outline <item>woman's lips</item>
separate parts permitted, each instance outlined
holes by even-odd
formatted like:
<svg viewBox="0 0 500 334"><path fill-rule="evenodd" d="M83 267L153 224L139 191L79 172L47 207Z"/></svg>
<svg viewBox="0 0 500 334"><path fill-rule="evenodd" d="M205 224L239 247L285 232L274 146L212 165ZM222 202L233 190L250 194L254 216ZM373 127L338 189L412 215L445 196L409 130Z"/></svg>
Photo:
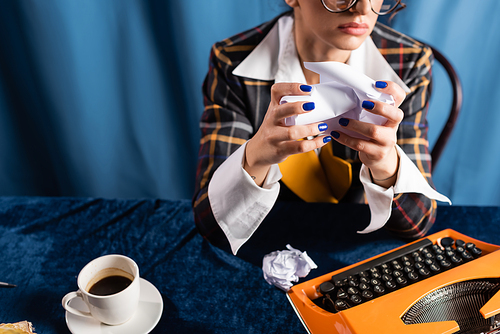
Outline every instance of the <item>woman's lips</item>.
<svg viewBox="0 0 500 334"><path fill-rule="evenodd" d="M350 22L350 23L343 24L338 27L344 33L357 36L365 34L369 28L367 24L363 23Z"/></svg>

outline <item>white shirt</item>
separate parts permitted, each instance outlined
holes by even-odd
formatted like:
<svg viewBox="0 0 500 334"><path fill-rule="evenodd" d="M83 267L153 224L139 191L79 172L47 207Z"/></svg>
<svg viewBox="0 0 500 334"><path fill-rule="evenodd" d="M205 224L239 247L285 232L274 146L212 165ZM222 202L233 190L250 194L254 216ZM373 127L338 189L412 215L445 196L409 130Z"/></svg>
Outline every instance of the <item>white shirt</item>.
<svg viewBox="0 0 500 334"><path fill-rule="evenodd" d="M212 210L216 220L228 239L233 253L236 254L239 248L250 238L272 208L279 194L281 174L278 165L272 165L262 187L258 187L243 167L246 142L226 160L215 172L208 187L208 195ZM275 80L275 82L290 82L307 83L299 62L293 34L293 16L282 16L261 42L239 66L233 71L234 75L261 80ZM383 227L390 217L394 195L400 193L420 193L430 198L450 203L449 199L435 191L427 182L418 169L401 148L397 146L400 162L396 184L392 187L386 189L371 182L369 170L364 164L361 168L360 176L369 204L371 215L371 221L368 227L357 233L368 233ZM351 52L349 65L355 67L374 80L392 81L399 84L407 93L411 91L393 70L380 53L371 38L367 38L359 48Z"/></svg>

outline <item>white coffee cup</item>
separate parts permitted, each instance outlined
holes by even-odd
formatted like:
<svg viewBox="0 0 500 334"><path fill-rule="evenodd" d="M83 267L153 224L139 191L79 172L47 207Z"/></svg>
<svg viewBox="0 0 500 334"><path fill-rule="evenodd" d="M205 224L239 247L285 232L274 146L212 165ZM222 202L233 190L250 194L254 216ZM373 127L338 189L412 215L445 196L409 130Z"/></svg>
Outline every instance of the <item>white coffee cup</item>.
<svg viewBox="0 0 500 334"><path fill-rule="evenodd" d="M122 255L110 254L95 259L86 265L80 272L77 279L78 291L71 292L64 296L62 303L63 307L69 312L79 316L85 317L94 318L108 325L118 325L124 323L130 319L136 311L138 305L140 294L140 284L139 269L136 263L131 259ZM89 291L96 283L109 276L120 276L128 278L132 281L126 288L114 294L104 295L92 294ZM84 312L74 308L69 305L70 301L75 298L81 298L87 306L90 312Z"/></svg>

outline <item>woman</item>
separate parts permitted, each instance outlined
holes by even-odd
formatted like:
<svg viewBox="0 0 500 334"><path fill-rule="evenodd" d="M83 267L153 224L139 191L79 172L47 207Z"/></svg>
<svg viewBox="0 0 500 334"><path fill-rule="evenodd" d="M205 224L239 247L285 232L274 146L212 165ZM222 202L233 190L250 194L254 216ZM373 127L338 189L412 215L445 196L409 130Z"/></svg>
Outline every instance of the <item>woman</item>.
<svg viewBox="0 0 500 334"><path fill-rule="evenodd" d="M229 244L234 254L250 237L278 199L306 198L280 178L296 179L280 173L287 163L307 152L332 152L334 163L323 163L321 168L328 174L333 169L343 171L328 177L345 185L344 178L348 179L346 189L338 190L334 182L329 185L332 195L325 196L325 202L368 201L373 218L365 233L384 226L406 238L421 237L434 223L436 207L435 199L448 200L431 188L430 159L428 152L426 112L432 55L429 48L377 22L378 13L395 12L400 1L376 0L345 1L341 0L286 0L292 11L258 27L215 44L212 49L209 72L203 86L205 109L201 123L202 134L196 188L193 205L197 227L202 235L220 248ZM286 126L284 118L314 110L314 102L278 103L286 95L307 95L319 80L318 74L307 70L303 62L335 61L349 64L375 79L378 91L394 96L395 106L372 100L363 101L363 109L388 118L384 125L369 124L353 119L342 118L339 122L342 129L353 131L365 137L361 139L341 131L328 131L326 123ZM301 168L302 164L296 161L295 167Z"/></svg>

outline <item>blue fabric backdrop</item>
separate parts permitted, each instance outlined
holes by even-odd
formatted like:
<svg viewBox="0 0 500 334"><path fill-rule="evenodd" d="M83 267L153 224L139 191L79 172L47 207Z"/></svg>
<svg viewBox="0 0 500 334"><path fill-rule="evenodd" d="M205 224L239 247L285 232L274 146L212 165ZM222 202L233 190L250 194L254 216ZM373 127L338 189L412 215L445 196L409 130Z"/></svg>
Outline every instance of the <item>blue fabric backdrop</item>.
<svg viewBox="0 0 500 334"><path fill-rule="evenodd" d="M500 72L500 22L497 18L500 13L500 2L493 0L487 0L478 4L463 0L407 0L408 8L399 13L393 24L395 28L418 39L433 45L442 51L455 67L461 79L464 92L464 101L462 110L451 138L433 174L436 187L451 198L454 204L489 205L500 205L500 172L498 171L500 134L500 114L496 113L496 102L500 96L500 81L496 78ZM430 117L430 139L432 144L447 116L443 111L450 109L451 89L441 69L436 66L435 76L434 95L431 102Z"/></svg>
<svg viewBox="0 0 500 334"><path fill-rule="evenodd" d="M176 199L191 197L196 164L199 137L198 122L202 109L201 85L207 69L210 47L214 42L254 26L286 10L282 0L182 0L84 0L5 0L0 2L0 195L35 195L113 197L124 198L153 197ZM500 86L496 79L500 49L500 24L496 17L500 10L500 2L489 0L472 9L468 0L406 0L407 7L390 24L408 34L433 45L447 55L456 67L463 82L465 95L464 106L456 128L435 172L435 185L457 204L500 205L497 147L500 137L500 115L495 113L494 101L500 91ZM431 145L435 140L449 108L450 90L442 71L436 68L436 82L431 108Z"/></svg>

